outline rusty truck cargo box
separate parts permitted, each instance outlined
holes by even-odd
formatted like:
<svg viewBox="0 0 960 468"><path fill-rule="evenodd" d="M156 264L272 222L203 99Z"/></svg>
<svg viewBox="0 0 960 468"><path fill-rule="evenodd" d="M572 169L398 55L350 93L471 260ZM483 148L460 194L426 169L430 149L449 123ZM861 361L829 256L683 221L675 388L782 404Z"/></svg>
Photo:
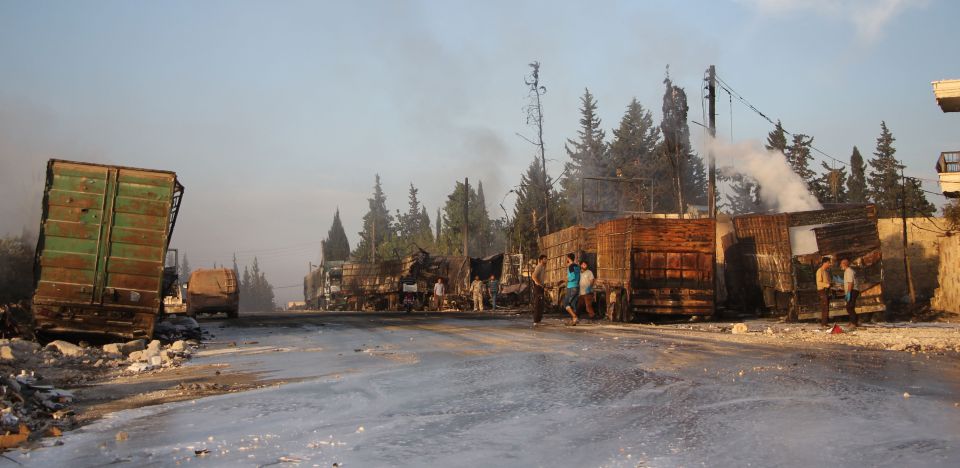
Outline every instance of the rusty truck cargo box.
<svg viewBox="0 0 960 468"><path fill-rule="evenodd" d="M189 279L187 290L188 315L194 316L199 313L211 313L224 312L229 317L237 317L239 305L239 286L235 271L227 268L218 268L216 269L199 269L192 272Z"/></svg>
<svg viewBox="0 0 960 468"><path fill-rule="evenodd" d="M55 160L49 160L47 169L40 233L37 247L36 288L33 300L33 310L38 330L49 332L75 332L114 335L127 338L150 337L161 308L164 283L164 260L184 189L173 172Z"/></svg>
<svg viewBox="0 0 960 468"><path fill-rule="evenodd" d="M606 291L609 302L616 305L612 317L621 320L630 320L634 314L653 314L712 315L714 311L714 273L716 224L714 219L683 219L648 217L636 217L610 220L596 225L597 248L596 273L598 289Z"/></svg>
<svg viewBox="0 0 960 468"><path fill-rule="evenodd" d="M734 217L734 226L742 254L744 276L743 280L754 305L763 305L771 311L787 315L791 319L819 318L819 301L816 289L816 271L823 256L830 256L836 260L847 256L864 285L857 306L857 313L869 313L885 311L885 305L882 299L882 260L875 205L836 205L823 210L765 215L747 215ZM830 316L847 315L842 292L834 291L830 304ZM798 242L800 235L809 236L809 248L802 251L794 251L802 247ZM841 274L837 261L830 276Z"/></svg>

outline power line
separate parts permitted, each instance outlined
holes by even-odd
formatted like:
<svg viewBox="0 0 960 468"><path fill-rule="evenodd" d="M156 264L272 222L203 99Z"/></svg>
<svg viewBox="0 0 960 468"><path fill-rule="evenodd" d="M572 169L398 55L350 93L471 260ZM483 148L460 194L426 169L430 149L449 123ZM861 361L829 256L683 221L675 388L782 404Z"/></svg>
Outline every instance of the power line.
<svg viewBox="0 0 960 468"><path fill-rule="evenodd" d="M725 90L730 95L737 98L738 100L772 125L777 125L772 119L761 111L735 90L717 74L716 78L719 83L721 88ZM834 157L815 146L810 142L809 147L821 155L845 166L851 166L848 162L842 160ZM912 176L906 176L906 178L915 180L935 183L940 181L934 179L924 178ZM946 196L941 193L926 190L919 188L924 192L945 197ZM793 133L783 128L782 122L778 120L786 135L795 136Z"/></svg>

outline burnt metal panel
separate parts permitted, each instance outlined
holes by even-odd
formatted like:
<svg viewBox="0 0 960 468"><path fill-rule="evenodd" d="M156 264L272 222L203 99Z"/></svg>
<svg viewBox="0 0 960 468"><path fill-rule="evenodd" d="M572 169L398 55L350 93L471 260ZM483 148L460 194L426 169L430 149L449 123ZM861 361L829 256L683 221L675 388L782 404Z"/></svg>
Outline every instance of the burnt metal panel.
<svg viewBox="0 0 960 468"><path fill-rule="evenodd" d="M131 337L152 335L153 322L161 307L163 262L172 231L172 220L183 189L172 172L56 160L49 160L43 206L43 216L37 250L37 288L33 299L37 326L42 330L58 332L78 331Z"/></svg>

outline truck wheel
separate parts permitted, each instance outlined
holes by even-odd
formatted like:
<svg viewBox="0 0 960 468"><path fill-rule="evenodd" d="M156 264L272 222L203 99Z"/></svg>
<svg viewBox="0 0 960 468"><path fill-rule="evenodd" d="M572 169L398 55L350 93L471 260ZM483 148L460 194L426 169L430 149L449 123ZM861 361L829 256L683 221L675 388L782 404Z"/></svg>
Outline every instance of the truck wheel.
<svg viewBox="0 0 960 468"><path fill-rule="evenodd" d="M235 311L227 311L227 317L230 319L234 319L238 318L238 311L234 310Z"/></svg>

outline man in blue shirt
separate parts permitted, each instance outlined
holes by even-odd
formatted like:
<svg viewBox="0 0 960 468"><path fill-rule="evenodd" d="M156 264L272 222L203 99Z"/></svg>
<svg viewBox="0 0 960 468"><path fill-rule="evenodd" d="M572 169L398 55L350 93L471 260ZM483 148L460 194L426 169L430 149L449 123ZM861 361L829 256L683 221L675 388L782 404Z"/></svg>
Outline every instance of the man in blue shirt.
<svg viewBox="0 0 960 468"><path fill-rule="evenodd" d="M487 286L488 292L490 296L491 300L491 306L492 310L496 310L497 306L497 297L499 293L499 283L496 278L495 275L491 275Z"/></svg>
<svg viewBox="0 0 960 468"><path fill-rule="evenodd" d="M578 324L578 318L576 312L576 308L578 303L580 286L580 276L581 272L580 267L575 261L576 256L572 253L567 254L567 276L566 293L564 299L563 305L566 311L571 315L571 320L568 325L574 326Z"/></svg>

